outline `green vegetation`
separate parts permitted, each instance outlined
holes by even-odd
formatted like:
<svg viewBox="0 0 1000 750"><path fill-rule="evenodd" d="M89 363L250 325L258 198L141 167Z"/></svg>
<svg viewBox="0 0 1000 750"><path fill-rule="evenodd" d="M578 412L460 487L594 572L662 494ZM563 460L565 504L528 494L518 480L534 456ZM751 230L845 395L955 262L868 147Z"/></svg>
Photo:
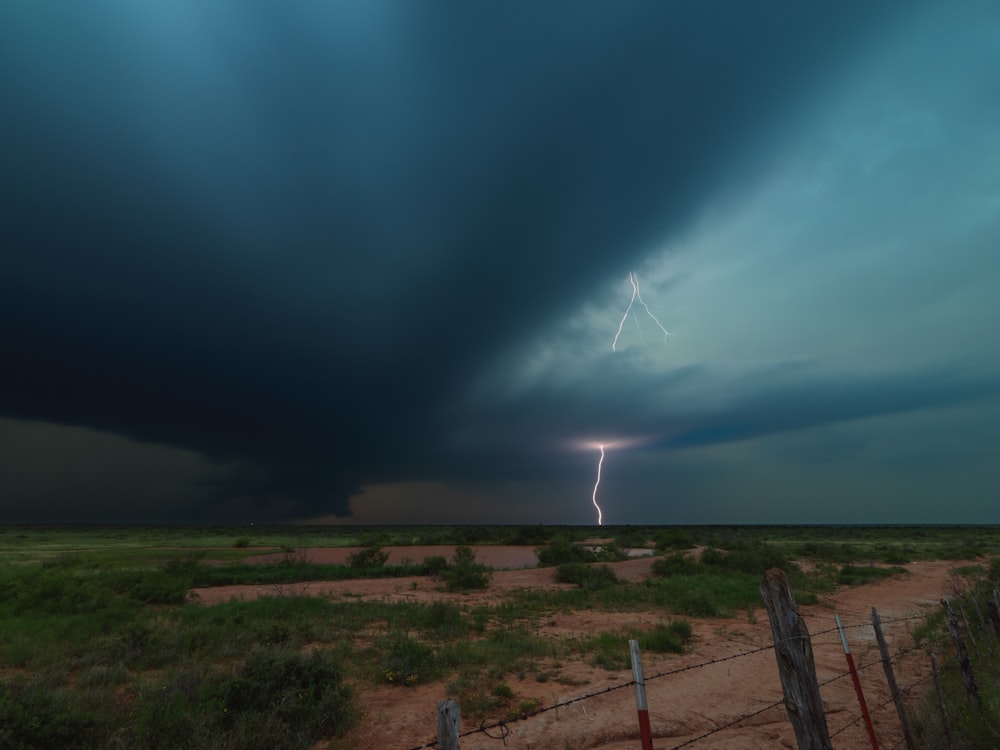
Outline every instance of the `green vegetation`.
<svg viewBox="0 0 1000 750"><path fill-rule="evenodd" d="M990 599L996 604L996 592L1000 586L1000 557L993 557L986 566L966 566L957 570L961 578L955 582L955 596L950 600L965 642L978 692L978 701L972 698L966 688L949 634L944 609L939 609L914 631L914 637L925 650L939 655L938 664L948 726L946 730L941 713L938 693L932 684L927 686L922 697L922 705L911 712L914 732L924 747L951 747L955 750L969 750L1000 746L1000 650L996 646L997 634L987 616L982 623L977 616L976 605L986 615Z"/></svg>
<svg viewBox="0 0 1000 750"><path fill-rule="evenodd" d="M475 553L470 547L462 545L455 548L452 564L441 570L440 575L444 580L449 591L466 591L486 588L490 582L491 572L487 567L475 562Z"/></svg>
<svg viewBox="0 0 1000 750"><path fill-rule="evenodd" d="M618 582L616 574L607 564L565 563L558 566L555 578L557 582L574 584L582 588L591 589L605 588L613 585Z"/></svg>
<svg viewBox="0 0 1000 750"><path fill-rule="evenodd" d="M759 574L775 565L789 572L799 603L812 603L838 585L853 585L900 573L902 561L934 558L975 559L977 553L1000 555L996 531L971 528L928 529L771 527L603 528L598 540L592 527L447 527L114 528L1 527L0 548L0 747L301 747L348 732L362 717L354 695L359 687L393 690L435 682L460 699L470 722L527 715L542 707L541 683L581 684L563 671L567 659L614 671L627 670L627 639L636 638L653 659L681 652L692 637L691 617L733 616L759 607ZM306 596L311 581L411 577L411 586L448 593L489 589L492 571L476 561L476 543L529 544L564 586L556 591L519 590L483 597L452 597L427 603ZM543 634L541 625L561 612L616 612L624 624L613 631L557 637ZM197 587L244 583L268 586L268 597L206 606L193 602L189 592ZM620 579L612 565L636 545L657 549L652 578L635 582ZM385 545L457 543L454 555L389 566ZM311 564L303 550L315 546L361 546L344 565ZM996 559L962 569L966 587L997 585L1000 566ZM988 712L981 725L996 727L996 671L983 664L981 683ZM659 624L639 628L629 623L631 614L656 613ZM277 553L271 562L246 563L247 557ZM922 731L933 733L933 713L928 711ZM942 624L930 622L925 637L930 639ZM955 694L954 711L962 717L961 693ZM961 686L956 675L946 670L945 679Z"/></svg>
<svg viewBox="0 0 1000 750"><path fill-rule="evenodd" d="M628 558L627 553L617 538L598 545L585 545L575 541L568 534L557 534L551 538L548 545L537 549L536 552L540 565L549 566L578 563L605 562L621 561Z"/></svg>
<svg viewBox="0 0 1000 750"><path fill-rule="evenodd" d="M371 568L382 568L386 563L390 554L377 545L371 545L349 555L348 562L349 566L356 569L367 570Z"/></svg>
<svg viewBox="0 0 1000 750"><path fill-rule="evenodd" d="M845 565L840 568L837 580L839 584L851 586L882 580L896 574L905 574L906 569L898 566L884 567Z"/></svg>

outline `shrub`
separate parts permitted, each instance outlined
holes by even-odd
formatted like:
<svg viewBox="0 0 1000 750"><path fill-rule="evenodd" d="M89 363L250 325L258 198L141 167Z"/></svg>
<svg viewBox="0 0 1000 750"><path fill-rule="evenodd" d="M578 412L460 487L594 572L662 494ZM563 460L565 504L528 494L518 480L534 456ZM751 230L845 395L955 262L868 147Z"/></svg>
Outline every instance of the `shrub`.
<svg viewBox="0 0 1000 750"><path fill-rule="evenodd" d="M899 567L883 568L869 566L845 565L840 568L837 580L839 584L851 586L867 583L887 578L897 573L906 572L904 568Z"/></svg>
<svg viewBox="0 0 1000 750"><path fill-rule="evenodd" d="M656 576L665 577L675 575L693 575L699 571L699 564L688 556L681 553L676 553L665 557L657 559L653 562L651 569L652 573Z"/></svg>
<svg viewBox="0 0 1000 750"><path fill-rule="evenodd" d="M115 582L118 592L124 594L137 601L146 604L176 605L183 604L187 599L192 580L183 570L147 571L121 578Z"/></svg>
<svg viewBox="0 0 1000 750"><path fill-rule="evenodd" d="M694 537L690 532L681 530L668 530L658 533L655 539L655 547L657 551L678 550L686 550L697 546Z"/></svg>
<svg viewBox="0 0 1000 750"><path fill-rule="evenodd" d="M773 546L761 543L735 545L730 551L726 551L710 548L703 551L699 562L704 565L733 571L760 575L769 569L777 567L788 571L797 570L797 566L793 564L785 554Z"/></svg>
<svg viewBox="0 0 1000 750"><path fill-rule="evenodd" d="M430 556L425 558L419 567L420 572L425 575L432 576L440 576L448 567L448 563L445 557L441 556Z"/></svg>
<svg viewBox="0 0 1000 750"><path fill-rule="evenodd" d="M667 624L658 624L650 631L644 634L638 639L643 650L665 653L682 653L686 644L691 639L692 629L690 623L683 621L672 621Z"/></svg>
<svg viewBox="0 0 1000 750"><path fill-rule="evenodd" d="M380 546L369 546L350 554L348 560L350 567L357 569L377 568L385 566L390 553L384 551Z"/></svg>
<svg viewBox="0 0 1000 750"><path fill-rule="evenodd" d="M508 700L512 698L514 694L513 689L505 683L498 683L493 689L492 694L496 697L502 700Z"/></svg>
<svg viewBox="0 0 1000 750"><path fill-rule="evenodd" d="M438 668L433 650L419 641L406 636L398 636L389 643L388 650L379 667L379 680L392 684L409 687L422 681L430 680L437 676Z"/></svg>
<svg viewBox="0 0 1000 750"><path fill-rule="evenodd" d="M632 529L622 529L615 536L615 544L619 547L624 549L629 548L643 547L646 543L646 538L642 530Z"/></svg>
<svg viewBox="0 0 1000 750"><path fill-rule="evenodd" d="M463 591L487 588L492 574L487 567L475 562L475 552L468 546L458 546L455 551L452 565L448 566L441 574L449 591Z"/></svg>
<svg viewBox="0 0 1000 750"><path fill-rule="evenodd" d="M439 601L435 601L422 610L422 615L419 623L422 628L439 638L453 638L464 634L468 631L469 626L458 607L454 605Z"/></svg>
<svg viewBox="0 0 1000 750"><path fill-rule="evenodd" d="M553 531L547 527L538 525L536 526L525 526L517 527L512 533L508 541L509 544L516 545L538 545L547 544L552 537Z"/></svg>
<svg viewBox="0 0 1000 750"><path fill-rule="evenodd" d="M331 652L315 651L305 654L289 649L268 650L258 649L251 652L239 673L223 686L224 714L229 722L240 720L258 722L260 733L258 746L285 747L310 743L322 737L339 736L359 720L351 689L343 684L343 677L336 655Z"/></svg>
<svg viewBox="0 0 1000 750"><path fill-rule="evenodd" d="M597 560L605 562L614 562L623 561L628 559L628 553L616 539L604 544L595 553Z"/></svg>
<svg viewBox="0 0 1000 750"><path fill-rule="evenodd" d="M603 588L616 584L618 579L613 570L606 564L596 565L581 563L567 563L558 566L555 578L557 582L574 584L582 588L591 589Z"/></svg>
<svg viewBox="0 0 1000 750"><path fill-rule="evenodd" d="M52 691L41 686L18 682L1 682L0 687L0 748L80 748L93 747L93 731L96 723L94 717L85 712L63 691Z"/></svg>
<svg viewBox="0 0 1000 750"><path fill-rule="evenodd" d="M594 562L598 559L595 552L581 545L572 542L565 535L557 534L550 541L548 546L537 549L536 553L540 564L544 566L553 566L568 563L579 563Z"/></svg>
<svg viewBox="0 0 1000 750"><path fill-rule="evenodd" d="M596 636L584 642L583 647L594 652L591 661L592 665L610 671L618 671L629 667L629 651L627 634L621 632L603 631Z"/></svg>

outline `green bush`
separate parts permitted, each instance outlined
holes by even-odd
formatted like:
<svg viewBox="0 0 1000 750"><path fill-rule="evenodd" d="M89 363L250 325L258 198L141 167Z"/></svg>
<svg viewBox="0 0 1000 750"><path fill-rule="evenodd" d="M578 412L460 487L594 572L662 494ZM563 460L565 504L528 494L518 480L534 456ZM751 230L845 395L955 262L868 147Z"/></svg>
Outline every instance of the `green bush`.
<svg viewBox="0 0 1000 750"><path fill-rule="evenodd" d="M554 532L548 527L537 525L535 526L524 526L516 527L511 533L507 543L513 545L538 545L547 544L552 537Z"/></svg>
<svg viewBox="0 0 1000 750"><path fill-rule="evenodd" d="M643 547L646 543L646 534L640 529L627 528L618 531L615 535L614 541L617 546L624 549Z"/></svg>
<svg viewBox="0 0 1000 750"><path fill-rule="evenodd" d="M502 700L508 700L514 697L514 691L507 683L499 683L493 688L492 693L494 696Z"/></svg>
<svg viewBox="0 0 1000 750"><path fill-rule="evenodd" d="M594 652L591 661L592 665L610 671L626 670L630 665L628 640L630 636L626 633L614 631L602 631L598 635L587 640L582 644L585 649Z"/></svg>
<svg viewBox="0 0 1000 750"><path fill-rule="evenodd" d="M348 558L348 564L353 568L358 569L379 568L385 565L389 557L389 553L384 551L380 546L369 546L350 554Z"/></svg>
<svg viewBox="0 0 1000 750"><path fill-rule="evenodd" d="M423 561L419 567L422 574L430 576L440 576L448 567L448 562L446 558L442 556L428 556Z"/></svg>
<svg viewBox="0 0 1000 750"><path fill-rule="evenodd" d="M614 585L618 580L613 570L606 564L597 565L582 563L566 563L557 567L555 578L557 582L574 584L582 588L593 589L603 588Z"/></svg>
<svg viewBox="0 0 1000 750"><path fill-rule="evenodd" d="M640 647L644 650L665 653L682 653L686 644L690 641L692 630L690 623L683 621L672 621L666 624L657 624L652 630L645 633L639 638Z"/></svg>
<svg viewBox="0 0 1000 750"><path fill-rule="evenodd" d="M705 549L702 553L699 560L701 565L750 574L761 575L767 570L775 567L790 571L799 569L782 551L770 545L758 542L754 543L736 545L728 551L711 548Z"/></svg>
<svg viewBox="0 0 1000 750"><path fill-rule="evenodd" d="M650 570L655 576L664 577L675 575L693 575L699 571L699 563L683 553L675 553L665 557L655 559Z"/></svg>
<svg viewBox="0 0 1000 750"><path fill-rule="evenodd" d="M899 573L906 573L905 569L900 567L882 568L870 566L848 565L844 565L840 569L837 579L838 584L851 586L863 584L887 578Z"/></svg>
<svg viewBox="0 0 1000 750"><path fill-rule="evenodd" d="M95 740L96 719L92 714L83 709L71 695L61 690L54 691L45 686L16 681L12 682L0 682L0 748L86 748L98 746Z"/></svg>
<svg viewBox="0 0 1000 750"><path fill-rule="evenodd" d="M593 551L582 545L573 542L563 534L556 534L550 541L547 547L537 548L536 554L541 565L546 566L553 566L568 563L584 563L597 561L597 554Z"/></svg>
<svg viewBox="0 0 1000 750"><path fill-rule="evenodd" d="M387 650L380 663L378 681L407 687L436 678L440 671L433 649L418 640L405 636L397 636L388 643Z"/></svg>
<svg viewBox="0 0 1000 750"><path fill-rule="evenodd" d="M322 737L340 736L358 721L359 717L350 688L343 684L342 672L336 654L329 651L316 651L306 654L290 649L258 649L251 653L237 675L221 687L222 712L228 724L242 720L258 726L258 747L302 747Z"/></svg>
<svg viewBox="0 0 1000 750"><path fill-rule="evenodd" d="M628 553L617 540L613 540L602 545L596 552L596 559L603 562L617 562L629 559Z"/></svg>
<svg viewBox="0 0 1000 750"><path fill-rule="evenodd" d="M418 626L431 635L439 639L450 639L466 634L470 628L460 608L454 605L439 601L435 601L421 610L421 614L418 619Z"/></svg>
<svg viewBox="0 0 1000 750"><path fill-rule="evenodd" d="M685 550L690 549L696 546L696 542L694 536L688 531L676 529L672 529L658 533L655 538L655 547L657 551L678 550Z"/></svg>
<svg viewBox="0 0 1000 750"><path fill-rule="evenodd" d="M120 575L113 584L117 592L143 604L177 605L183 604L187 599L192 580L184 572L163 570L164 571L140 571L127 575Z"/></svg>
<svg viewBox="0 0 1000 750"><path fill-rule="evenodd" d="M476 563L474 550L467 546L458 546L455 550L452 564L445 569L441 574L449 591L466 591L486 588L489 584L491 577L491 572L486 566Z"/></svg>
<svg viewBox="0 0 1000 750"><path fill-rule="evenodd" d="M653 602L672 613L692 617L707 617L730 616L735 612L760 605L759 576L731 571L713 571L709 569L698 574L649 579L646 586L651 590Z"/></svg>

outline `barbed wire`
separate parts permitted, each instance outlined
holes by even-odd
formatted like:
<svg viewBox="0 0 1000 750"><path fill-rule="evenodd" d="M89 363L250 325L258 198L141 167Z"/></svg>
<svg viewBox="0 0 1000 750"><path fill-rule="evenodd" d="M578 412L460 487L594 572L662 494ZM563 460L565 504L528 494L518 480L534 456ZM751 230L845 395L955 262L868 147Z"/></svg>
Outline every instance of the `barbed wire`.
<svg viewBox="0 0 1000 750"><path fill-rule="evenodd" d="M688 665L669 670L644 677L644 682L646 682L664 677L678 674L684 672L689 671L751 655L774 649L774 644L769 644L758 648L708 660L700 663Z"/></svg>
<svg viewBox="0 0 1000 750"><path fill-rule="evenodd" d="M863 714L859 716L829 735L831 739L853 726L857 724L863 719ZM914 681L911 685L899 691L902 694L908 694L915 688L929 679L931 675L926 675ZM868 712L872 714L884 708L895 700L893 696L890 697L878 704Z"/></svg>
<svg viewBox="0 0 1000 750"><path fill-rule="evenodd" d="M783 705L785 701L782 699L750 713L741 716L736 719L725 724L714 728L703 734L685 741L678 745L673 746L670 750L678 750L708 737L716 733L730 728L740 723L763 713L776 707Z"/></svg>
<svg viewBox="0 0 1000 750"><path fill-rule="evenodd" d="M505 746L510 732L509 725L524 720L616 691L637 685L635 679L547 706L527 714L497 721L491 724L483 723L478 727L459 734L459 739L481 733L492 739L501 740ZM772 643L767 645L652 674L644 677L643 683L757 654L776 648ZM671 748L675 750L685 747L786 703L782 699L706 732ZM840 630L836 625L804 636L793 636L785 640L811 640ZM882 625L927 618L925 613L893 618L879 618ZM845 630L872 627L874 623L862 621L843 625ZM850 675L850 671L840 673L820 683L820 688ZM439 741L435 739L424 744L416 746L409 750L424 750L437 747ZM881 658L855 668L860 672L881 663ZM923 647L919 643L897 652L897 657ZM835 736L861 720L860 716L830 736ZM906 692L927 679L925 677L902 692ZM498 735L489 734L494 730L500 730ZM873 710L884 707L885 702Z"/></svg>
<svg viewBox="0 0 1000 750"><path fill-rule="evenodd" d="M627 682L612 686L548 706L540 708L534 711L519 716L497 721L488 725L484 723L475 729L469 730L458 735L460 738L480 733L486 734L494 739L501 739L505 740L510 731L506 728L509 724L524 720L586 700L625 688L636 685L634 679ZM435 739L425 744L413 747L409 750L421 750L438 746L438 740ZM493 737L487 733L495 729L500 729L501 737Z"/></svg>

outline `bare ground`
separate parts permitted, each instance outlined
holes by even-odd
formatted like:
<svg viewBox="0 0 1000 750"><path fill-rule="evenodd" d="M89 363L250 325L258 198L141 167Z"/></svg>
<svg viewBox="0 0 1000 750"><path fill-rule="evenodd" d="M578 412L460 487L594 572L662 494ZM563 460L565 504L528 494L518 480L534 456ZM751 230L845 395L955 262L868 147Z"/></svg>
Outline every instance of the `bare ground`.
<svg viewBox="0 0 1000 750"><path fill-rule="evenodd" d="M730 619L690 619L695 636L688 653L678 656L643 654L655 750L679 747L687 742L699 750L749 750L795 747L794 735L782 704L768 709L782 697L768 623L765 611ZM800 608L812 637L819 683L841 676L821 689L835 748L865 748L869 744L862 723L846 726L861 714L835 627L834 612L840 615L846 625L878 740L885 747L902 741L870 623L872 606L878 609L892 653L896 677L903 690L928 677L929 659L920 649L897 655L911 644L909 629L920 621L912 618L931 609L952 590L952 569L966 563L938 561L907 564L907 575L839 591L817 604ZM633 687L618 689L550 711L552 706L631 681L631 671L608 672L581 660L563 659L559 674L582 684L570 686L509 678L516 696L540 699L544 712L508 724L505 741L480 732L461 739L463 750L592 750L633 750L639 746ZM346 738L345 746L360 750L409 750L436 738L436 701L445 698L445 685L438 683L407 688L391 686L360 686L357 693L366 717ZM297 593L350 599L373 598L388 601L453 601L472 606L498 601L505 591L521 588L559 589L551 569L519 568L495 571L489 590L465 594L443 593L439 584L424 577L309 583ZM582 611L550 615L539 624L539 634L551 637L585 636L629 625L652 625L670 618L657 612L615 613ZM275 594L274 586L229 586L197 590L194 595L206 604ZM508 549L476 547L477 559L491 565L524 565L525 548ZM612 564L620 578L637 581L649 576L650 558ZM445 548L409 549L392 553L417 561L430 554L451 555ZM309 559L330 563L330 556L350 554L342 550L308 550ZM714 730L762 709L760 713L721 731ZM929 685L925 680L913 692L917 696ZM476 728L468 720L462 731Z"/></svg>

